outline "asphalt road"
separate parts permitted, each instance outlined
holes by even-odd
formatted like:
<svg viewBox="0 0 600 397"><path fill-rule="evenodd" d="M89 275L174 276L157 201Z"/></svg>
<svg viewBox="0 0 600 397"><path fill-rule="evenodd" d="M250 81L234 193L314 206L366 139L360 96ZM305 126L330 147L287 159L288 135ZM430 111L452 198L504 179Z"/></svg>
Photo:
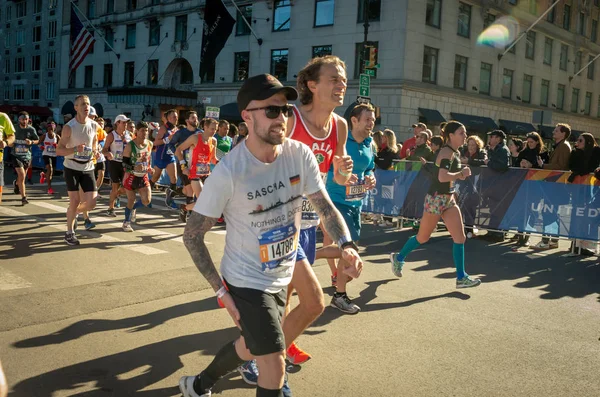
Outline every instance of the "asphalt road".
<svg viewBox="0 0 600 397"><path fill-rule="evenodd" d="M349 293L363 309L357 316L342 315L330 306L299 340L299 345L314 357L302 367L290 367L289 381L295 396L600 396L600 267L596 258L566 258L567 242L558 250L540 253L525 249L513 252L508 244L489 245L479 240L469 240L466 247L467 271L482 278L482 286L468 290L455 290L450 238L441 232L410 256L403 279L392 276L387 253L400 248L413 231L382 228L366 224L361 242L366 267L360 279L349 284ZM31 204L22 207L16 195L6 193L0 209L0 353L13 397L112 396L178 396L177 382L180 376L197 373L207 365L221 345L238 335L225 311L218 308L214 295L192 263L181 241L182 227L174 212L159 207L164 195L155 195L155 210L140 210L134 233L121 232L122 210L118 210L118 219L101 216L108 200L102 198L92 216L98 227L80 233L82 245L70 248L63 242L66 202L65 186L57 186L58 195L50 199L39 185L29 189ZM235 372L217 384L216 391L223 396L252 396L256 394ZM218 227L208 234L209 248L217 263L222 254L226 229ZM329 270L324 260L315 264L315 272L330 298Z"/></svg>

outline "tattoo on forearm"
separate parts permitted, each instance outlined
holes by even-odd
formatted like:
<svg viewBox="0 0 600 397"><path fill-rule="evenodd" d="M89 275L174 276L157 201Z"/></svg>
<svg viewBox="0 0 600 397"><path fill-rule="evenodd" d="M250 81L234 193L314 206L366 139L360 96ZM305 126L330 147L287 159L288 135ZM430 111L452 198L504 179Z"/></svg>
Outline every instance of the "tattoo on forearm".
<svg viewBox="0 0 600 397"><path fill-rule="evenodd" d="M327 232L335 242L339 241L342 237L349 237L350 234L346 224L341 214L335 207L327 194L321 190L307 197L321 219Z"/></svg>
<svg viewBox="0 0 600 397"><path fill-rule="evenodd" d="M191 256L196 266L212 287L216 291L222 286L222 282L213 262L208 249L204 241L205 234L216 224L217 219L204 216L196 212L192 213L187 221L183 236L183 240L184 244Z"/></svg>

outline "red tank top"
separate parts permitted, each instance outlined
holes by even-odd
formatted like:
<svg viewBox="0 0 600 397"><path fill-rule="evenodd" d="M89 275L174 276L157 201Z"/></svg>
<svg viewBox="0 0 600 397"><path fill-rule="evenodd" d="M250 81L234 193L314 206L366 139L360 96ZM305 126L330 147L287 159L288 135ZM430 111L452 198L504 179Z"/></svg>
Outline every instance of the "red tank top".
<svg viewBox="0 0 600 397"><path fill-rule="evenodd" d="M214 141L212 137L209 139L208 143L204 143L202 134L198 134L198 144L194 148L191 154L189 174L189 179L197 179L210 174L210 162L215 149L214 145Z"/></svg>
<svg viewBox="0 0 600 397"><path fill-rule="evenodd" d="M331 166L333 158L335 154L338 140L337 127L337 115L332 113L332 121L330 124L330 129L328 135L324 138L318 138L311 134L303 120L299 110L294 106L293 110L295 115L294 127L289 137L293 139L301 142L309 146L314 154L318 162L320 171L322 176L325 177Z"/></svg>

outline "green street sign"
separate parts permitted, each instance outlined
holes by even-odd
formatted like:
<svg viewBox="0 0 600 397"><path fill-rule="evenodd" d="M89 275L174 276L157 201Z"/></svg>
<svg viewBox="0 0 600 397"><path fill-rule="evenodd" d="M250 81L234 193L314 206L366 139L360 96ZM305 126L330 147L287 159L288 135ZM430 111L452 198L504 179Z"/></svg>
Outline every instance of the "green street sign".
<svg viewBox="0 0 600 397"><path fill-rule="evenodd" d="M361 85L359 88L359 95L362 97L369 97L370 95L370 88L369 86L365 86Z"/></svg>
<svg viewBox="0 0 600 397"><path fill-rule="evenodd" d="M360 78L359 83L360 86L369 86L370 84L370 76L367 74L360 74Z"/></svg>
<svg viewBox="0 0 600 397"><path fill-rule="evenodd" d="M364 74L368 75L369 76L374 77L375 75L375 71L372 69L365 69Z"/></svg>

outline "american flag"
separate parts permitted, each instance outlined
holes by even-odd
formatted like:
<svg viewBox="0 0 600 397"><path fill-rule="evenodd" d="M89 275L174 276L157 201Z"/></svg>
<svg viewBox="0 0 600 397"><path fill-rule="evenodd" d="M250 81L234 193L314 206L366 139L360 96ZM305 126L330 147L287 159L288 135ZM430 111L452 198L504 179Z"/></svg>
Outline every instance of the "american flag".
<svg viewBox="0 0 600 397"><path fill-rule="evenodd" d="M71 24L70 29L70 38L71 42L70 55L71 58L69 66L71 72L75 72L76 70L83 61L92 48L95 41L92 33L88 29L83 26L83 24L77 15L73 6L71 6L71 16L70 20Z"/></svg>

